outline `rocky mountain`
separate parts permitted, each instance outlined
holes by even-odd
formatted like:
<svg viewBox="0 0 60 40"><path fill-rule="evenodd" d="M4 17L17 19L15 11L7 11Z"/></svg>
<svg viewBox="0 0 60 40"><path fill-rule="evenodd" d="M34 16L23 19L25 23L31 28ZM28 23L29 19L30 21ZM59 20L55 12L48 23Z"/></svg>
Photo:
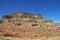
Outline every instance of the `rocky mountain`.
<svg viewBox="0 0 60 40"><path fill-rule="evenodd" d="M56 36L60 36L60 26L55 24L52 20L50 20L44 19L42 15L40 14L34 14L22 12L15 12L17 13L13 13L10 15L5 15L1 18L3 19L0 19L0 35L5 36L9 36L22 37L30 37L28 38L35 37L39 37L37 38L41 37L45 37L48 38L46 37Z"/></svg>

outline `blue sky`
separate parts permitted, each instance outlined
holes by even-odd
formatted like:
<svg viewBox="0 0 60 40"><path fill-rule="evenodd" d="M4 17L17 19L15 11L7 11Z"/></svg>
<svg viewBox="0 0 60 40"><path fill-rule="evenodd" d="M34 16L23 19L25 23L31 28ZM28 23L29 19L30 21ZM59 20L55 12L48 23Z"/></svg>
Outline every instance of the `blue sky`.
<svg viewBox="0 0 60 40"><path fill-rule="evenodd" d="M20 11L31 13L35 13L40 14L46 19L50 19L54 21L55 22L56 22L60 23L60 0L0 0L0 17L1 19L3 15L8 15L13 13L14 12L22 12Z"/></svg>

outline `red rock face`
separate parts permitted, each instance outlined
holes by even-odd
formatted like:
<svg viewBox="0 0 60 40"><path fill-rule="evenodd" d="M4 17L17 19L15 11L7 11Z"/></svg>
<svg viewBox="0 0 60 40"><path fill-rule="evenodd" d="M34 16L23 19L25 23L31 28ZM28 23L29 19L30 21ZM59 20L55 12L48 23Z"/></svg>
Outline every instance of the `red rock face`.
<svg viewBox="0 0 60 40"><path fill-rule="evenodd" d="M24 37L31 37L33 33L31 30L20 30L16 31L10 30L5 30L3 34L5 36L13 36Z"/></svg>
<svg viewBox="0 0 60 40"><path fill-rule="evenodd" d="M34 32L35 28L34 30L30 29L29 31L29 29L27 30L22 29L24 30L17 30L19 31L15 30L17 31L13 30L6 29L3 34L5 36L9 36L22 37L48 37L60 35L60 31L59 33L60 28L57 28L53 30L43 29L39 29L41 30L37 31L38 29L35 31Z"/></svg>
<svg viewBox="0 0 60 40"><path fill-rule="evenodd" d="M14 31L11 30L5 30L3 34L5 36L12 36L12 32Z"/></svg>

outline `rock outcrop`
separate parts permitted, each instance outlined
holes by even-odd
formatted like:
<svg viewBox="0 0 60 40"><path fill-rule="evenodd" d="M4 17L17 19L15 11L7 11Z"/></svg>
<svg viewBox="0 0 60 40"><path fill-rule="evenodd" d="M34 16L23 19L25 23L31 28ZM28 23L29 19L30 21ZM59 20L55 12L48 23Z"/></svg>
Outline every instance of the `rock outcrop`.
<svg viewBox="0 0 60 40"><path fill-rule="evenodd" d="M56 36L60 36L60 26L56 25L55 24L53 21L44 19L42 16L43 15L37 14L33 14L21 12L17 12L10 15L7 15L3 16L3 17L0 21L0 30L3 30L1 31L0 32L2 32L2 35L7 36L12 36L25 37L47 37Z"/></svg>

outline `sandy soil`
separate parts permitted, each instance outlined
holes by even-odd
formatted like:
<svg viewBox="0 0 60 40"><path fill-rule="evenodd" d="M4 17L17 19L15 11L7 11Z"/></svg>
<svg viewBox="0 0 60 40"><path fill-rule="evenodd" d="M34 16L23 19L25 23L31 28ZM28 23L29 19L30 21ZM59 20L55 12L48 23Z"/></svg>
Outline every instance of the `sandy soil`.
<svg viewBox="0 0 60 40"><path fill-rule="evenodd" d="M0 37L0 40L60 40L60 36L55 36L57 37L50 37L46 39L43 38L45 37L39 38L26 38L14 37Z"/></svg>

